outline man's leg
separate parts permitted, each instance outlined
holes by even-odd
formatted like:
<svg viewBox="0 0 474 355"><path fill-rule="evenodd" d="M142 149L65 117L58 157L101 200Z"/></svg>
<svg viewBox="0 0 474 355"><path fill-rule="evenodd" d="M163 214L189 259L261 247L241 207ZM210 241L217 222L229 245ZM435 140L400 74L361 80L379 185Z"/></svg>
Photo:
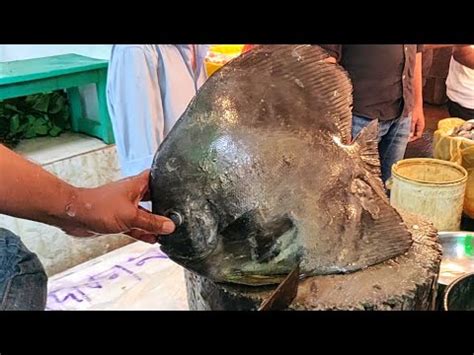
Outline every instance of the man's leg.
<svg viewBox="0 0 474 355"><path fill-rule="evenodd" d="M382 178L385 183L391 176L392 165L404 158L409 139L411 124L411 116L409 117L401 117L391 121L383 122L389 125L386 134L383 135L379 143L379 153L381 158Z"/></svg>
<svg viewBox="0 0 474 355"><path fill-rule="evenodd" d="M360 133L362 129L368 125L372 120L368 118L363 117L354 115L352 121L352 139L356 139L354 138Z"/></svg>
<svg viewBox="0 0 474 355"><path fill-rule="evenodd" d="M44 310L46 305L47 293L47 276L43 267L36 255L27 249L18 236L7 230L0 228L0 310Z"/></svg>

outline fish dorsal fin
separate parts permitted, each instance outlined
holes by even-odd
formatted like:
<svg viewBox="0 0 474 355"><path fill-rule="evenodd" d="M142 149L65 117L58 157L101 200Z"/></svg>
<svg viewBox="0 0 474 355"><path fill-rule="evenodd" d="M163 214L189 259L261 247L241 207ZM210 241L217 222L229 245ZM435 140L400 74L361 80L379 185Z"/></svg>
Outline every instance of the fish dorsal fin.
<svg viewBox="0 0 474 355"><path fill-rule="evenodd" d="M267 110L264 117L275 120L276 124L286 125L290 128L298 126L309 131L317 129L339 135L343 144L349 144L351 140L352 106L352 84L347 74L341 66L324 61L330 57L325 50L315 45L263 45L243 54L230 62L214 74L209 80L220 86L215 102L223 101L224 91L229 90L227 97L236 102L239 98L241 107L245 108L249 111L248 118L242 118L244 124L258 116L259 110ZM272 115L266 114L272 109Z"/></svg>
<svg viewBox="0 0 474 355"><path fill-rule="evenodd" d="M355 146L361 161L364 168L375 177L379 188L383 191L384 188L381 176L381 166L378 148L378 120L373 120L370 124L363 128L356 138L355 136L353 145Z"/></svg>

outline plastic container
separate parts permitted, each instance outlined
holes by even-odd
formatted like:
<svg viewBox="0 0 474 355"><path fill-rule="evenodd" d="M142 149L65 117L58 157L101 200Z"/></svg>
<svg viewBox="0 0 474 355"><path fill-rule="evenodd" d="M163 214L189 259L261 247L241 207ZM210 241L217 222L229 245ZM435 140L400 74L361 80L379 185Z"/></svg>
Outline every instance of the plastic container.
<svg viewBox="0 0 474 355"><path fill-rule="evenodd" d="M214 45L210 47L209 52L210 55L214 54L219 56L220 55L223 61L216 62L211 59L209 55L206 61L206 67L207 75L210 76L217 70L227 63L230 60L240 55L243 51L244 45Z"/></svg>
<svg viewBox="0 0 474 355"><path fill-rule="evenodd" d="M421 158L403 160L393 165L391 187L390 201L393 207L422 216L431 221L436 228L441 231L459 231L468 174L466 170L460 165L442 160Z"/></svg>

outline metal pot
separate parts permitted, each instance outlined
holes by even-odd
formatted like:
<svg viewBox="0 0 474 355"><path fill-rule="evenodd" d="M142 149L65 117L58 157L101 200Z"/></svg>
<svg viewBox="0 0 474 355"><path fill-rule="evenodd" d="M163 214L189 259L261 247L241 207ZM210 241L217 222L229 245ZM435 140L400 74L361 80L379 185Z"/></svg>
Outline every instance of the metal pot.
<svg viewBox="0 0 474 355"><path fill-rule="evenodd" d="M470 273L461 277L457 279L449 285L444 295L443 300L443 309L446 311L474 311L474 273Z"/></svg>
<svg viewBox="0 0 474 355"><path fill-rule="evenodd" d="M437 309L442 310L447 287L453 283L456 280L468 274L474 273L474 232L460 231L458 232L438 232L439 239L443 249L443 256L440 268L440 273L438 281L438 286Z"/></svg>
<svg viewBox="0 0 474 355"><path fill-rule="evenodd" d="M446 286L452 283L453 281L462 276L470 273L474 273L474 232L461 231L457 232L438 232L440 242L443 250L443 256L440 270L439 283Z"/></svg>

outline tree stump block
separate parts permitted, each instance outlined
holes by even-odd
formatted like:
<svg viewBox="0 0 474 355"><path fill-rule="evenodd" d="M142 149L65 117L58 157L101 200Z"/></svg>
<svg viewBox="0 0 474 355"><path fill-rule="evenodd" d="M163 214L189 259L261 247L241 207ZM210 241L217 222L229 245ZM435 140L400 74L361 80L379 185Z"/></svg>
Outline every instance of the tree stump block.
<svg viewBox="0 0 474 355"><path fill-rule="evenodd" d="M350 274L327 275L310 277L300 281L296 298L290 306L289 310L434 310L438 287L437 283L442 253L436 230L432 225L416 216L402 213L402 217L413 235L414 243L407 253L387 261ZM253 287L237 285L215 283L203 277L186 270L185 275L189 306L191 310L257 310L260 305L276 286Z"/></svg>

